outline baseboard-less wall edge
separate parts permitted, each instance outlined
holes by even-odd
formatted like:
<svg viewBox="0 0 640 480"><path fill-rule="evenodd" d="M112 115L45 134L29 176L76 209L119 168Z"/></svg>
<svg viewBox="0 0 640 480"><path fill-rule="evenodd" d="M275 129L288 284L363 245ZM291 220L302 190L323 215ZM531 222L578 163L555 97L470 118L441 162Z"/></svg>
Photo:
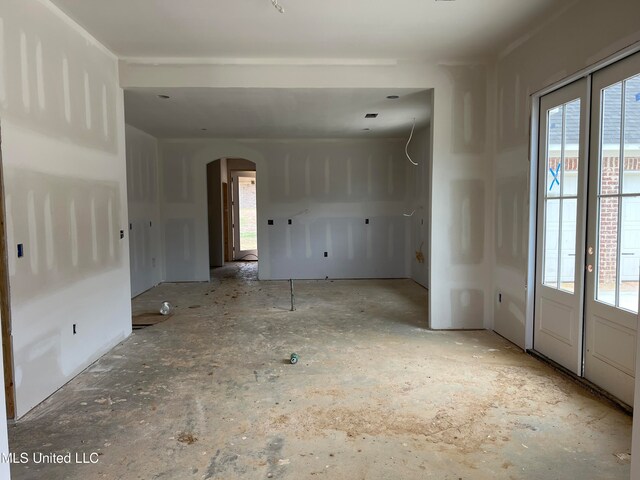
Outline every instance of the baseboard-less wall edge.
<svg viewBox="0 0 640 480"><path fill-rule="evenodd" d="M53 392L41 401L19 416L17 414L15 419L12 419L11 423L24 419L33 413L45 403L49 401L63 388L78 377L80 375L90 369L106 355L129 339L132 332L129 332L126 336L110 346L108 346L98 351L94 359L86 366L72 373L67 381L61 385Z"/></svg>
<svg viewBox="0 0 640 480"><path fill-rule="evenodd" d="M137 298L155 288L159 286L165 282L159 282L140 292L135 294L130 298L133 300Z"/></svg>
<svg viewBox="0 0 640 480"><path fill-rule="evenodd" d="M525 352L531 356L541 361L549 366L556 371L562 374L574 383L582 387L598 398L629 415L633 415L633 408L601 388L584 378L579 376L540 353L532 349L530 349Z"/></svg>

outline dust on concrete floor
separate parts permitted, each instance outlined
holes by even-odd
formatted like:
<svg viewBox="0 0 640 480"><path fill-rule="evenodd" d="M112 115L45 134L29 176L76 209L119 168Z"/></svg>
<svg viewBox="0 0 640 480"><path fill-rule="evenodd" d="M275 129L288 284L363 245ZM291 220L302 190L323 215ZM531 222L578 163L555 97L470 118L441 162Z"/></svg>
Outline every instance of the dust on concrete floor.
<svg viewBox="0 0 640 480"><path fill-rule="evenodd" d="M409 280L363 281L295 281L297 311L289 312L289 282L258 282L255 263L237 263L214 271L211 283L161 285L134 300L134 313L156 310L164 299L174 303L176 313L166 322L138 331L9 429L13 452L100 452L97 465L12 465L14 479L300 479L304 478L371 479L629 479L630 468L626 455L630 450L631 419L491 332L434 332L426 330L426 291ZM286 362L292 351L301 355L297 366Z"/></svg>

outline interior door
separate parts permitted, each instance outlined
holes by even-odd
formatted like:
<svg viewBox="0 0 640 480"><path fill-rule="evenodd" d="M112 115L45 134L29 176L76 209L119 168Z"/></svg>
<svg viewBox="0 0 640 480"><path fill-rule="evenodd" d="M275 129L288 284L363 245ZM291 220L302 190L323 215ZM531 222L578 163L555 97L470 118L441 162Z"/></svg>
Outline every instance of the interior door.
<svg viewBox="0 0 640 480"><path fill-rule="evenodd" d="M258 251L257 248L257 232L256 171L236 171L232 173L233 193L232 192L233 215L233 256L234 260L257 260Z"/></svg>
<svg viewBox="0 0 640 480"><path fill-rule="evenodd" d="M578 375L582 375L583 341L584 257L586 211L586 146L588 82L583 79L541 98L540 120L538 198L538 218L536 272L534 349Z"/></svg>
<svg viewBox="0 0 640 480"><path fill-rule="evenodd" d="M633 405L640 268L640 55L636 54L593 75L592 112L592 136L589 197L586 289L586 336L585 377L629 405Z"/></svg>

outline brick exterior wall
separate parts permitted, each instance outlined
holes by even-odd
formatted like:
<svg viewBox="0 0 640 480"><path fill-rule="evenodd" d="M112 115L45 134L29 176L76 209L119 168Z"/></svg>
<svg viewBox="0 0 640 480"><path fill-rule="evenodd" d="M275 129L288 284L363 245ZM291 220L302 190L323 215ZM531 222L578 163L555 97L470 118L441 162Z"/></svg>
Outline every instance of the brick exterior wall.
<svg viewBox="0 0 640 480"><path fill-rule="evenodd" d="M600 219L600 234L599 243L600 247L598 268L600 273L599 282L601 286L614 287L616 278L618 223L619 206L617 198L603 198L601 202ZM601 195L618 194L619 176L619 157L610 156L602 158ZM640 171L640 157L627 157L624 161L624 171ZM578 158L566 158L565 163L565 171L578 171ZM560 158L550 158L549 167L555 170L560 162Z"/></svg>

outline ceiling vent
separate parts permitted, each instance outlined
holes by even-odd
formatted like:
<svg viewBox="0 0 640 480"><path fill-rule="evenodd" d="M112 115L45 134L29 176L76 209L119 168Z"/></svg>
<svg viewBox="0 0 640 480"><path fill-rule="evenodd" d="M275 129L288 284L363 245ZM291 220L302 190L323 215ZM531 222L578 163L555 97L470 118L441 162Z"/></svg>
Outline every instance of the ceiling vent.
<svg viewBox="0 0 640 480"><path fill-rule="evenodd" d="M367 113L364 117L368 119L377 118L379 114L377 113Z"/></svg>

